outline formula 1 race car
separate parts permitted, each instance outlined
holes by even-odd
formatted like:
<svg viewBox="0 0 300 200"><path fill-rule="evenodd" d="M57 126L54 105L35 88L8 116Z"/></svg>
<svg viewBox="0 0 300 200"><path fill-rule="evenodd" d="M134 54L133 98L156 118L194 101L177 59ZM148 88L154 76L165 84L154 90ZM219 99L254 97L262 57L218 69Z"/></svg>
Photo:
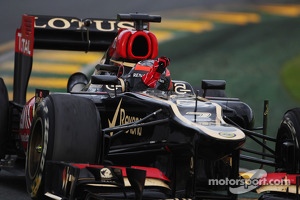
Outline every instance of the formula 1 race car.
<svg viewBox="0 0 300 200"><path fill-rule="evenodd" d="M9 101L6 87L2 79L0 83L0 142L1 168L10 164L11 154L26 159L25 173L28 192L33 199L78 199L173 199L177 198L198 199L236 199L237 195L230 192L228 186L212 186L207 183L209 179L224 178L239 179L239 159L261 162L275 166L276 162L252 158L240 154L247 136L278 141L265 135L254 132L254 118L251 108L245 103L236 98L229 98L224 95L226 82L222 80L202 80L202 93L195 91L188 82L180 80L172 80L168 68L170 60L165 57L158 57L158 46L156 37L149 29L149 22L161 22L161 16L136 13L132 14L118 14L117 20L101 19L88 19L84 20L68 17L35 16L23 15L21 28L17 30L16 39L13 101ZM80 72L71 75L65 93L57 93L37 88L35 97L26 102L26 92L32 66L34 49L90 51L107 51L90 78ZM290 151L296 148L290 141L291 135L282 129L276 151ZM276 161L281 164L280 168L288 167L285 154L280 154Z"/></svg>

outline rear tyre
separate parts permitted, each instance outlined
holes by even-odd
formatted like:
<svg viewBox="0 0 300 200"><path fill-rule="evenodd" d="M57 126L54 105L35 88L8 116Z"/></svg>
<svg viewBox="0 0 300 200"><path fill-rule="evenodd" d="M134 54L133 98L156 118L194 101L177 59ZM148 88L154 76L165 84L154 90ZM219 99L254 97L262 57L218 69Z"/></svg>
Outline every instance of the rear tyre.
<svg viewBox="0 0 300 200"><path fill-rule="evenodd" d="M276 158L275 157L276 167L275 171L280 171L290 173L300 173L300 151L299 147L300 135L300 108L294 108L287 111L284 115L277 134L277 139L275 148L275 152Z"/></svg>
<svg viewBox="0 0 300 200"><path fill-rule="evenodd" d="M64 94L53 94L45 98L42 103L37 106L35 115L33 119L29 140L25 172L27 187L27 189L33 199L43 199L44 191L44 176L47 170L45 164L47 160L83 163L98 163L101 152L101 143L102 139L101 134L100 118L99 113L94 103L90 99Z"/></svg>
<svg viewBox="0 0 300 200"><path fill-rule="evenodd" d="M2 78L0 78L0 158L3 158L5 155L5 145L8 138L8 127L9 109L9 102L7 89L5 84Z"/></svg>

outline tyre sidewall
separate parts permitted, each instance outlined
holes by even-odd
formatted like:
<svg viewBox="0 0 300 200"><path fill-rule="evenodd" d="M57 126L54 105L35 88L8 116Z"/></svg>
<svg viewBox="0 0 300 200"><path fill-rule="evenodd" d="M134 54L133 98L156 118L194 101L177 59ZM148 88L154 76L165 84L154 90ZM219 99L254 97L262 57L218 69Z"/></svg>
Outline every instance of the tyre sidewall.
<svg viewBox="0 0 300 200"><path fill-rule="evenodd" d="M299 164L300 158L299 160L300 152L299 146L300 136L300 110L299 108L295 108L288 111L287 111L283 117L282 121L278 130L277 137L277 141L275 149L276 155L276 164L282 165L283 163L284 165L283 160L281 151L282 143L285 139L291 141L293 141L295 148L294 155L295 153L295 161L294 165L291 170L290 173L295 173L299 172Z"/></svg>
<svg viewBox="0 0 300 200"><path fill-rule="evenodd" d="M30 174L29 170L25 169L26 173L26 177L27 189L31 196L33 198L37 197L38 198L43 195L43 191L40 190L43 188L44 181L43 179L45 172L45 164L46 160L50 160L52 156L51 154L53 146L53 142L54 130L54 119L53 106L49 99L45 99L36 109L36 113L33 120L32 129L32 134L30 134L29 139L28 147L30 146L33 137L35 137L33 131L36 127L39 122L42 126L42 139L43 145L42 154L40 160L39 165L35 174ZM27 154L28 152L26 163L26 168L31 167L29 162L30 158L29 148Z"/></svg>
<svg viewBox="0 0 300 200"><path fill-rule="evenodd" d="M32 124L31 133L29 138L26 168L26 179L28 192L30 193L32 198L42 198L44 193L45 180L45 175L47 170L45 165L47 161L59 161L68 162L89 163L93 164L98 163L101 153L102 144L101 133L100 116L96 106L90 99L66 94L52 94L45 98L37 107ZM41 149L41 154L37 153L36 149ZM33 155L37 155L34 157L30 157ZM36 148L40 146L41 148Z"/></svg>

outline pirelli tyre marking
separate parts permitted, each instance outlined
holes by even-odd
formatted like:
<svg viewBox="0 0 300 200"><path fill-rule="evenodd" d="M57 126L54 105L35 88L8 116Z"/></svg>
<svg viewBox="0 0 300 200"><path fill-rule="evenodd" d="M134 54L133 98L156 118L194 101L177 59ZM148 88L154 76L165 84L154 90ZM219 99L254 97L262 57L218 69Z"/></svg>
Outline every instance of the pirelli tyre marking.
<svg viewBox="0 0 300 200"><path fill-rule="evenodd" d="M44 122L44 123L41 122L41 118L37 119L36 123L34 125L33 130L35 130L35 126L40 125L38 124L43 124L45 125L41 128L44 130L42 136L41 144L38 144L38 146L35 146L35 149L29 149L29 158L27 162L30 162L28 163L29 169L29 177L34 180L33 181L31 185L31 196L35 197L37 194L40 187L43 174L43 170L44 170L47 151L48 138L49 134L49 118L45 117ZM37 154L41 154L40 156L40 162L38 168L35 170L31 170L34 169L34 165L31 161L35 156L39 157ZM42 106L43 104L43 111L46 115L45 116L47 116L48 112L48 107L46 107L43 101ZM34 135L35 137L31 137L30 145L31 144L35 141L32 140L36 138L37 137ZM40 134L38 132L34 132L34 134Z"/></svg>

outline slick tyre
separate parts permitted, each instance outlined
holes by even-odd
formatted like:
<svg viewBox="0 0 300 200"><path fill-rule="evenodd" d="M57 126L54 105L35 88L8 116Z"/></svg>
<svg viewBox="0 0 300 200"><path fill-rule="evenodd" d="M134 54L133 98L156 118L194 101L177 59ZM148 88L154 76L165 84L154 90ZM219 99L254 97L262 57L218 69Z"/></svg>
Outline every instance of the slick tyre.
<svg viewBox="0 0 300 200"><path fill-rule="evenodd" d="M299 147L300 137L300 108L294 108L287 111L284 115L277 134L277 139L275 149L275 153L276 171L279 171L291 173L300 173L300 151Z"/></svg>
<svg viewBox="0 0 300 200"><path fill-rule="evenodd" d="M8 136L8 127L9 109L9 102L7 89L5 84L2 78L0 78L0 158L3 158L5 153L5 146Z"/></svg>
<svg viewBox="0 0 300 200"><path fill-rule="evenodd" d="M66 94L52 94L47 97L38 105L32 122L31 133L29 138L25 172L27 189L33 199L43 199L44 192L45 174L47 170L45 163L50 160L55 161L61 161L79 163L98 163L101 152L101 143L102 139L99 113L95 105L90 99Z"/></svg>

